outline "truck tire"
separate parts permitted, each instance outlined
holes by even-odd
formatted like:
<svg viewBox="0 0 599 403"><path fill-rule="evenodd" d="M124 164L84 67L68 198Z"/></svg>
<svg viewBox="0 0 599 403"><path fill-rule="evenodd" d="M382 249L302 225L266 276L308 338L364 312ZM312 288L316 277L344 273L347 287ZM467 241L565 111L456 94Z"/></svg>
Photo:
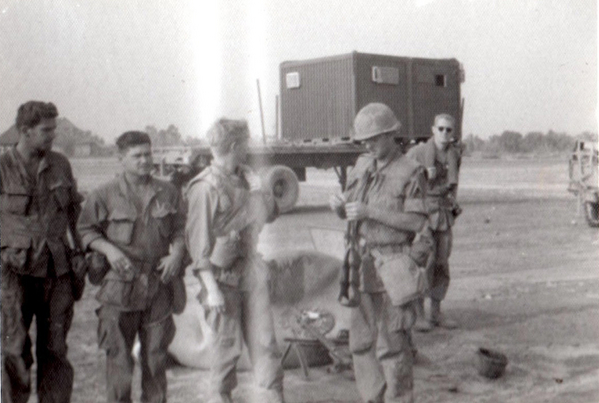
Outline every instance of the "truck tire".
<svg viewBox="0 0 599 403"><path fill-rule="evenodd" d="M595 202L584 202L585 217L587 222L590 227L599 227L599 203Z"/></svg>
<svg viewBox="0 0 599 403"><path fill-rule="evenodd" d="M280 213L285 213L290 211L294 208L299 196L299 181L297 176L291 168L281 165L277 165L264 169L263 178L265 183L272 191L278 206Z"/></svg>

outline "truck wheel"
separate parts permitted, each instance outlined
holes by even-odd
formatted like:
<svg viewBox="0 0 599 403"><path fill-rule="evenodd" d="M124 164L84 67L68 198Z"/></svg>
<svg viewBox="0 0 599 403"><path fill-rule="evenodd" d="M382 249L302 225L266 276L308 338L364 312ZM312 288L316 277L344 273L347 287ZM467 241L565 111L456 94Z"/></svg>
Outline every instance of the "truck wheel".
<svg viewBox="0 0 599 403"><path fill-rule="evenodd" d="M294 171L289 167L281 165L277 165L265 169L263 176L265 183L272 191L278 206L280 213L286 213L293 209L299 197L299 181Z"/></svg>
<svg viewBox="0 0 599 403"><path fill-rule="evenodd" d="M587 222L589 226L594 227L599 227L599 203L595 202L584 202L585 213L585 217Z"/></svg>

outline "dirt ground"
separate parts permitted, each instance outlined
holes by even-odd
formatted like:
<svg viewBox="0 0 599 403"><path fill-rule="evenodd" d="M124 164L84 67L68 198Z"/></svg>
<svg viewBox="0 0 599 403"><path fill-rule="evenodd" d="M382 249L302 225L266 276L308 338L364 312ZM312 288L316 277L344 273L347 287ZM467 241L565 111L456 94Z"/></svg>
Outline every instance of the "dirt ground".
<svg viewBox="0 0 599 403"><path fill-rule="evenodd" d="M415 402L556 402L599 402L599 231L586 226L583 218L576 216L575 198L567 193L567 160L467 160L463 162L461 185L458 198L464 210L454 228L454 250L450 260L452 281L444 306L445 312L460 323L459 330L438 330L428 334L414 334L419 351L415 372ZM308 183L302 185L300 202L295 211L280 218L266 229L261 239L261 246L268 250L314 249L309 229L313 226L343 229L344 225L327 208L328 195L338 187L332 171L308 171ZM96 344L95 289L88 285L83 300L77 304L75 318L69 338L69 354L76 370L73 403L104 402L105 375L104 359ZM351 372L329 373L326 367L310 368L310 379L305 381L300 369L286 371L285 376L287 402L360 402ZM168 370L169 402L204 402L208 383L207 372L174 365ZM477 375L476 352L480 346L495 349L507 355L509 362L504 377L492 381ZM75 159L73 163L81 189L87 190L114 174L115 165ZM234 395L236 401L245 403L251 378L251 373L242 373L240 386ZM134 399L139 402L139 370L135 378Z"/></svg>

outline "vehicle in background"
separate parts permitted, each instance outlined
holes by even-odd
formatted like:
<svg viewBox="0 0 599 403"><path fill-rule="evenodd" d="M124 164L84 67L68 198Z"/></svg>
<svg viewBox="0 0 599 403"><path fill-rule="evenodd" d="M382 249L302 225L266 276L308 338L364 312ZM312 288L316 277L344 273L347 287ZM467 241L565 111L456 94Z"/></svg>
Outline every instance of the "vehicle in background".
<svg viewBox="0 0 599 403"><path fill-rule="evenodd" d="M568 191L572 192L578 199L578 204L577 211L580 213L581 208L584 212L585 218L589 226L594 227L599 227L599 211L598 152L597 144L580 140L577 140L573 151L570 156L569 163L569 181Z"/></svg>
<svg viewBox="0 0 599 403"><path fill-rule="evenodd" d="M405 145L428 139L431 135L430 127L436 114L447 113L457 118L456 140L461 139L461 125L463 110L460 88L465 73L457 59L432 59L401 57L353 52L348 54L308 60L283 62L280 66L280 105L277 109L277 131L273 139L267 140L265 133L261 142L250 146L248 164L258 171L273 191L281 212L292 211L299 196L299 181L306 181L306 168L313 167L323 169L334 168L343 189L345 185L348 167L353 166L363 147L353 142L352 128L355 115L364 106L372 102L385 102L395 113L403 125L396 141ZM208 146L198 146L191 148L155 149L155 162L160 176L169 176L177 185L182 185L209 164L211 156Z"/></svg>

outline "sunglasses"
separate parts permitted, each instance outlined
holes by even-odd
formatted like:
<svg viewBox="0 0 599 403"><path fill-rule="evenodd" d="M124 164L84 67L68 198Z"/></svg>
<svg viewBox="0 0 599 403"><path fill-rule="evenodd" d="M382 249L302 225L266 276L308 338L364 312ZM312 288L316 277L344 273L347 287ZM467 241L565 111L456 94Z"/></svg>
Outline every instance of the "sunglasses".
<svg viewBox="0 0 599 403"><path fill-rule="evenodd" d="M450 127L446 127L440 126L441 127L437 127L437 130L441 131L439 132L444 132L444 131L448 133L451 133L453 130L454 129Z"/></svg>

